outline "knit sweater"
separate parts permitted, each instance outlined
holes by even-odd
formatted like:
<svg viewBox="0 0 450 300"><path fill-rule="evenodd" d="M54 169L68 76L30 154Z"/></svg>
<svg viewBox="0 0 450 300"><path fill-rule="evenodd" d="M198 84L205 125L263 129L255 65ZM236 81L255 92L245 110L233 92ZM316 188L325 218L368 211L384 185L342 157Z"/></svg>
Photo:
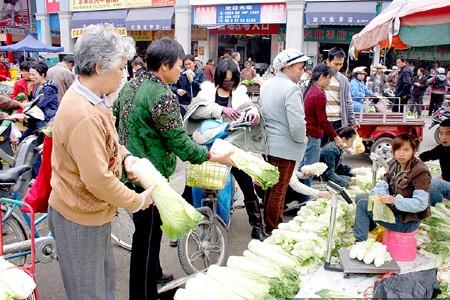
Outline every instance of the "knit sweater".
<svg viewBox="0 0 450 300"><path fill-rule="evenodd" d="M174 173L176 165L176 157L195 164L199 164L206 161L208 156L207 148L199 145L192 141L184 129L180 112L180 107L176 97L172 92L169 86L162 82L160 78L148 72L146 72L128 82L122 90L114 106L114 113L117 118L116 126L119 132L120 140L134 156L147 158L164 177L168 178Z"/></svg>
<svg viewBox="0 0 450 300"><path fill-rule="evenodd" d="M140 195L126 187L120 180L123 156L128 152L124 147L119 145L111 111L100 104L94 105L86 98L73 89L69 89L62 100L53 125L52 174L51 182L52 190L49 201L50 206L70 221L79 224L89 226L99 226L111 221L118 207L122 207L132 211L136 210L141 206L142 200Z"/></svg>
<svg viewBox="0 0 450 300"><path fill-rule="evenodd" d="M308 136L319 139L323 137L324 131L330 138L335 138L337 134L328 119L326 112L326 107L327 101L325 93L323 90L314 84L313 83L308 90L305 97L304 105L306 125L306 132Z"/></svg>

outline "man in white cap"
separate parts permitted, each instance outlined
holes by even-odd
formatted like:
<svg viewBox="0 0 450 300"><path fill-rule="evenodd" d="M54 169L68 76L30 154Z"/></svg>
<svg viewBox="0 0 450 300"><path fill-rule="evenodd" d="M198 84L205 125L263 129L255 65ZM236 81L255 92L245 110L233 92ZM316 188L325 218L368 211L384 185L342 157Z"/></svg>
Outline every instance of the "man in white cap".
<svg viewBox="0 0 450 300"><path fill-rule="evenodd" d="M447 79L445 73L445 68L440 67L435 70L437 74L428 80L428 85L431 86L431 95L428 115L430 116L437 110L441 107L444 100L445 92L446 94L446 89Z"/></svg>
<svg viewBox="0 0 450 300"><path fill-rule="evenodd" d="M381 64L377 64L375 67L376 71L371 75L370 80L373 84L372 87L372 91L375 93L382 93L386 86L387 80L387 76L384 74L385 66Z"/></svg>
<svg viewBox="0 0 450 300"><path fill-rule="evenodd" d="M264 217L267 233L271 233L283 220L283 211L287 187L297 161L300 162L302 160L306 145L306 125L301 90L298 84L303 73L306 62L309 58L298 50L290 48L283 51L276 56L273 63L276 73L276 75L270 79L262 86L260 98L263 117L266 123L266 129L268 152L268 159L271 164L278 167L280 174L279 182L265 193L265 202Z"/></svg>
<svg viewBox="0 0 450 300"><path fill-rule="evenodd" d="M366 67L362 66L361 67L357 67L353 69L353 74L354 76L349 85L350 91L352 98L353 104L353 108L355 112L361 112L365 111L364 103L367 97L373 96L373 93L369 90L365 84L365 79L367 75L366 70L365 72Z"/></svg>

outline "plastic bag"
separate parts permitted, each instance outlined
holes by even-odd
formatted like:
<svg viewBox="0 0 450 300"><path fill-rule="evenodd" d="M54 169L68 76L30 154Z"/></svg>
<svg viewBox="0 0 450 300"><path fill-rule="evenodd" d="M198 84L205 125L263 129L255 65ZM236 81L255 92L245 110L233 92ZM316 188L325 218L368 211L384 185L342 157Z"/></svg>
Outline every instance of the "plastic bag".
<svg viewBox="0 0 450 300"><path fill-rule="evenodd" d="M381 201L381 196L388 194L388 190L389 188L387 182L381 181L376 184L376 185L370 193L368 201L368 211L372 211L373 215L373 221L381 221L393 224L396 223L395 216L391 209L387 205Z"/></svg>
<svg viewBox="0 0 450 300"><path fill-rule="evenodd" d="M362 138L357 134L355 139L353 143L353 148L355 152L355 154L360 154L365 152L365 146L364 146Z"/></svg>
<svg viewBox="0 0 450 300"><path fill-rule="evenodd" d="M381 221L392 224L396 223L395 216L391 209L384 203L381 200L381 196L379 195L370 195L369 198L368 210L373 212L373 220L376 221Z"/></svg>

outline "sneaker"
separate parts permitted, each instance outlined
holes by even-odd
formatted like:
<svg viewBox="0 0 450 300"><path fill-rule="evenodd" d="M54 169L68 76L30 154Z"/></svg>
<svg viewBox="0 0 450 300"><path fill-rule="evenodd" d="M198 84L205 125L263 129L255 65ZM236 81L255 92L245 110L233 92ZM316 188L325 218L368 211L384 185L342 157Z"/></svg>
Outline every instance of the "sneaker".
<svg viewBox="0 0 450 300"><path fill-rule="evenodd" d="M169 246L171 247L175 247L173 248L177 247L178 243L177 239L176 241L169 241Z"/></svg>

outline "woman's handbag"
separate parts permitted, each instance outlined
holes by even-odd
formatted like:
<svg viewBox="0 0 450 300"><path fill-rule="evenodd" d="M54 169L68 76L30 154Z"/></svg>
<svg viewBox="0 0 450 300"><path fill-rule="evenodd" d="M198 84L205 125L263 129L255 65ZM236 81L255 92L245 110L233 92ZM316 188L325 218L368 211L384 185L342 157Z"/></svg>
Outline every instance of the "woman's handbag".
<svg viewBox="0 0 450 300"><path fill-rule="evenodd" d="M24 200L27 203L33 208L34 212L47 212L48 206L48 200L52 189L50 183L52 170L51 163L52 141L52 137L45 135L43 145L42 159L38 174L36 179L34 183L28 192ZM25 205L22 209L24 212L28 212Z"/></svg>

